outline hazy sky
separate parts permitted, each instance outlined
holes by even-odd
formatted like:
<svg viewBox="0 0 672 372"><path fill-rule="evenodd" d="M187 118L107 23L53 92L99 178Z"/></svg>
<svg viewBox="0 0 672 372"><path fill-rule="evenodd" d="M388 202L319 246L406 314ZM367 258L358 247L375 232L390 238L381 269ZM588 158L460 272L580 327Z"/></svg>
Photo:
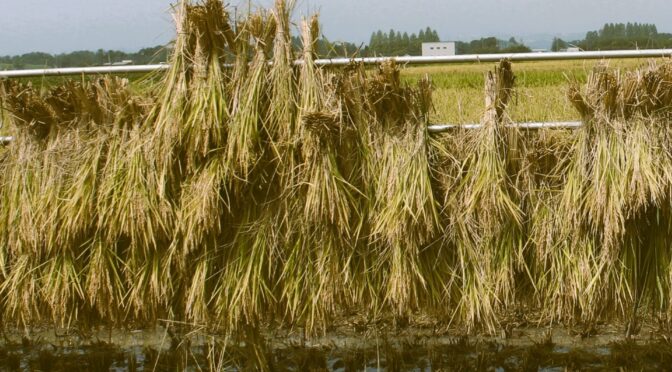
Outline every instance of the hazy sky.
<svg viewBox="0 0 672 372"><path fill-rule="evenodd" d="M672 32L672 1L668 0L384 0L298 0L297 15L319 10L323 26L323 32L330 40L367 41L372 31L393 29L414 32L427 26L435 27L443 40L459 40L491 35L532 37L536 34L556 34L579 33L600 28L605 22L644 22L657 24L659 31ZM170 6L175 0L0 0L0 55L17 54L33 51L56 53L78 50L115 49L130 51L165 43L174 37ZM231 5L245 5L248 1L228 0ZM270 0L252 1L257 4L270 4Z"/></svg>

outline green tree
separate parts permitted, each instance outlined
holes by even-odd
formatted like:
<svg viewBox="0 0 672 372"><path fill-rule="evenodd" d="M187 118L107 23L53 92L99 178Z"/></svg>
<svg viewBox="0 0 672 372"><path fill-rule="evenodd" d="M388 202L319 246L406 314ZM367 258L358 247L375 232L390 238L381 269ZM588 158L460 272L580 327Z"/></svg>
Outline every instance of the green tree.
<svg viewBox="0 0 672 372"><path fill-rule="evenodd" d="M654 24L630 23L606 23L600 30L588 32L584 40L574 42L584 50L605 50L622 49L645 48L658 48L665 47L670 43L668 35L658 33L657 28Z"/></svg>
<svg viewBox="0 0 672 372"><path fill-rule="evenodd" d="M421 53L421 43L418 37L414 32L410 37L410 41L409 52L410 55L420 55Z"/></svg>
<svg viewBox="0 0 672 372"><path fill-rule="evenodd" d="M380 44L380 40L378 37L378 33L375 32L371 35L368 47L371 52L372 55L374 51L378 50Z"/></svg>
<svg viewBox="0 0 672 372"><path fill-rule="evenodd" d="M431 28L429 27L428 26L425 30L425 42L433 42L434 40L433 34L434 36L434 34Z"/></svg>
<svg viewBox="0 0 672 372"><path fill-rule="evenodd" d="M555 37L554 38L551 45L551 50L555 52L565 49L568 47L567 42L559 38Z"/></svg>

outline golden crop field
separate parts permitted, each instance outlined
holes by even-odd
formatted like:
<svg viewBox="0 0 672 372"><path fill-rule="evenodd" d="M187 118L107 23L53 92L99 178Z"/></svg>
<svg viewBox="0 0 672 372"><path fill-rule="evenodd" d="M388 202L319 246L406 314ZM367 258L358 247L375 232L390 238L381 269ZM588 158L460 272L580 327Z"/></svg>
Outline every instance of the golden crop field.
<svg viewBox="0 0 672 372"><path fill-rule="evenodd" d="M599 63L606 63L610 66L627 69L632 69L648 64L648 59L619 59L605 61L593 60L526 62L513 63L513 69L517 79L517 95L509 112L514 121L522 122L531 121L565 121L578 120L578 115L566 99L566 94L571 78L583 83L588 73ZM455 124L479 122L484 110L483 96L484 74L493 68L494 63L418 66L408 66L402 71L404 79L414 83L426 75L430 76L435 89L434 94L435 112L432 119L432 123L448 123Z"/></svg>

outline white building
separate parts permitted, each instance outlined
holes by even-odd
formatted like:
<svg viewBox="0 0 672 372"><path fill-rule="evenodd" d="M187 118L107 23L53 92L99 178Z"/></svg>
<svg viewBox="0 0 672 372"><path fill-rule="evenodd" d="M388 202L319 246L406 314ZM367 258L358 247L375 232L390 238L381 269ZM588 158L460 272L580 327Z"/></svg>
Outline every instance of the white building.
<svg viewBox="0 0 672 372"><path fill-rule="evenodd" d="M449 41L451 42L438 42L422 43L422 56L451 56L456 54L456 46L455 42Z"/></svg>

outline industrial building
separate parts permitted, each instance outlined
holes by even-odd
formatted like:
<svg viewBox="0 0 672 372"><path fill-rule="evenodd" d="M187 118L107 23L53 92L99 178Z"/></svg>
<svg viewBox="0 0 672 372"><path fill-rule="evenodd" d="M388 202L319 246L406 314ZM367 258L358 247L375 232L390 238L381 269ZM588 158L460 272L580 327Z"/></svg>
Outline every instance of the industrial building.
<svg viewBox="0 0 672 372"><path fill-rule="evenodd" d="M446 42L434 42L422 43L422 56L449 56L456 55L456 43L453 41Z"/></svg>

